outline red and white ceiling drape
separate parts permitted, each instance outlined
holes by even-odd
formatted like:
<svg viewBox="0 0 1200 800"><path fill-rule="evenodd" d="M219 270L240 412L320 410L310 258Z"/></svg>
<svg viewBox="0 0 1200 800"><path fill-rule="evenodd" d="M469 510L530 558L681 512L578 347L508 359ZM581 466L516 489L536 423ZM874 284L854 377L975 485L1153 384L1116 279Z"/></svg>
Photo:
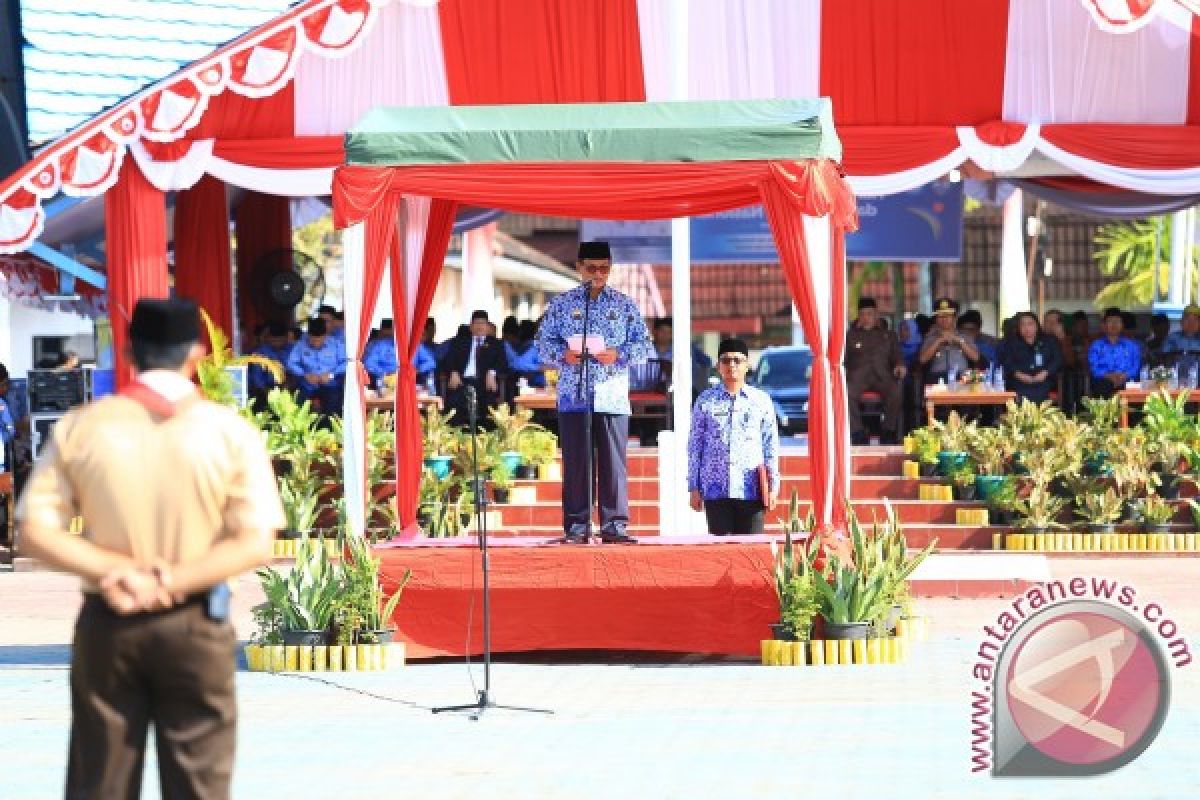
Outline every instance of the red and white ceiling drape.
<svg viewBox="0 0 1200 800"><path fill-rule="evenodd" d="M1035 171L1042 157L1101 183L1160 194L1191 194L1200 190L1200 106L1200 34L1194 0L897 0L865 4L818 0L694 0L688 26L690 99L830 96L845 147L844 166L856 193L877 194L909 189L969 160L992 172ZM162 191L190 188L204 174L253 190L295 196L329 193L333 168L342 161L340 136L371 107L506 102L666 99L669 93L669 0L520 0L518 13L498 0L310 0L117 106L47 147L25 167L0 184L0 253L27 248L42 229L41 202L57 194L96 195L112 187L125 154L132 152L148 181Z"/></svg>

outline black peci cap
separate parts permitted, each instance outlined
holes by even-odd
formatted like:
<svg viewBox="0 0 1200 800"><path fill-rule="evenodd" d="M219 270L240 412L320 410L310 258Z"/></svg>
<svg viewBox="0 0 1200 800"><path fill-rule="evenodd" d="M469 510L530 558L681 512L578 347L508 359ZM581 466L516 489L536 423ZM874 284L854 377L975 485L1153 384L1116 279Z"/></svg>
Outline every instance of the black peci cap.
<svg viewBox="0 0 1200 800"><path fill-rule="evenodd" d="M318 337L327 335L328 328L326 321L318 317L313 319L309 320L308 325L307 332L309 336L314 336Z"/></svg>
<svg viewBox="0 0 1200 800"><path fill-rule="evenodd" d="M606 241L589 241L580 243L578 251L578 260L581 261L589 259L600 259L611 260L611 251L610 244Z"/></svg>
<svg viewBox="0 0 1200 800"><path fill-rule="evenodd" d="M129 328L129 339L153 345L176 345L199 341L200 331L198 307L193 301L183 298L172 299L142 298L135 306Z"/></svg>

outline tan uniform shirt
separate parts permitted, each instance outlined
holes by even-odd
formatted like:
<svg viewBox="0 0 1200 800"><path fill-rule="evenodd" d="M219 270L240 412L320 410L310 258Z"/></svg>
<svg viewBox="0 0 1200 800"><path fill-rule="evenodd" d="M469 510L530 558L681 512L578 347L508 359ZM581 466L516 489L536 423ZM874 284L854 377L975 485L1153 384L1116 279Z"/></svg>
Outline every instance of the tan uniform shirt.
<svg viewBox="0 0 1200 800"><path fill-rule="evenodd" d="M872 379L884 381L895 381L893 372L896 367L904 364L898 338L894 332L878 325L870 330L855 326L848 328L844 356L844 365L848 380L853 379Z"/></svg>
<svg viewBox="0 0 1200 800"><path fill-rule="evenodd" d="M197 398L186 398L172 417L158 416L133 399L116 395L68 413L56 424L43 455L31 475L17 509L17 518L40 527L66 531L73 516L83 516L85 536L97 545L147 563L159 558L172 565L190 563L205 555L216 541L248 529L262 530L265 536L286 524L276 484L261 432L228 408Z"/></svg>

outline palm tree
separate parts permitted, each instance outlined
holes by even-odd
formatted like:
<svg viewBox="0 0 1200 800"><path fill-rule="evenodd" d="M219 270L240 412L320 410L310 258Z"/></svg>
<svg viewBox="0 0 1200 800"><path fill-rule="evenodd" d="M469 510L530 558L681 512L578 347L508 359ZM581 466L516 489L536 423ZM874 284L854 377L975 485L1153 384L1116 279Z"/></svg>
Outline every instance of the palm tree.
<svg viewBox="0 0 1200 800"><path fill-rule="evenodd" d="M1098 309L1112 306L1126 308L1150 306L1156 299L1154 295L1156 287L1161 291L1170 283L1170 251L1172 216L1163 216L1128 222L1111 223L1101 227L1095 237L1095 251L1093 255L1102 273L1116 278L1096 295L1094 303ZM1194 245L1188 267L1193 297L1197 289L1196 259L1200 249Z"/></svg>

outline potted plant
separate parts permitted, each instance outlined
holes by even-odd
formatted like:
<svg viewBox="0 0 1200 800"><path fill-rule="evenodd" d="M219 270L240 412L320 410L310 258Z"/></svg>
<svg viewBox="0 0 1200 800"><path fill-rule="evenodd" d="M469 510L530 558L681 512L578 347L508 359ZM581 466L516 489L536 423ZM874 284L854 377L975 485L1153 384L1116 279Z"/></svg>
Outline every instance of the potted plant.
<svg viewBox="0 0 1200 800"><path fill-rule="evenodd" d="M1160 496L1153 493L1135 502L1136 515L1147 533L1165 533L1169 531L1170 523L1174 516L1174 508L1167 500Z"/></svg>
<svg viewBox="0 0 1200 800"><path fill-rule="evenodd" d="M558 454L558 445L557 438L553 432L540 428L525 431L520 438L519 449L524 463L522 467L523 473L522 477L529 480L537 480L540 468L553 464Z"/></svg>
<svg viewBox="0 0 1200 800"><path fill-rule="evenodd" d="M453 412L441 413L433 404L426 408L422 421L422 433L424 453L424 465L431 470L439 480L448 476L460 441L463 437L460 431L451 424Z"/></svg>
<svg viewBox="0 0 1200 800"><path fill-rule="evenodd" d="M977 430L970 443L970 458L975 464L977 473L974 480L977 499L987 502L992 497L1002 484L1005 471L1013 453L1011 440L1006 439L998 428L983 428Z"/></svg>
<svg viewBox="0 0 1200 800"><path fill-rule="evenodd" d="M781 549L774 540L770 544L773 562L772 581L779 606L780 621L771 625L773 639L788 641L805 641L810 637L812 621L818 610L812 566L819 548L814 538L810 536L804 542L797 544L792 536L805 533L805 521L801 518L797 493L793 491L789 509L789 515L784 527L784 541Z"/></svg>
<svg viewBox="0 0 1200 800"><path fill-rule="evenodd" d="M941 450L941 442L940 437L936 431L929 427L915 429L911 434L913 454L920 465L920 472L923 477L932 477L937 473L938 455Z"/></svg>
<svg viewBox="0 0 1200 800"><path fill-rule="evenodd" d="M1067 527L1057 521L1066 504L1066 500L1051 493L1047 486L1034 484L1027 496L1016 500L1013 507L1020 527L1028 534L1044 534L1051 529L1062 529Z"/></svg>
<svg viewBox="0 0 1200 800"><path fill-rule="evenodd" d="M507 466L502 463L492 470L490 480L492 491L492 500L497 504L507 504L509 501L509 495L513 481L513 477L510 473Z"/></svg>
<svg viewBox="0 0 1200 800"><path fill-rule="evenodd" d="M524 437L543 428L532 422L533 411L529 409L510 410L509 406L502 404L489 412L494 428L500 459L509 473L509 477L515 477L518 468L523 465L524 459L521 444Z"/></svg>
<svg viewBox="0 0 1200 800"><path fill-rule="evenodd" d="M284 574L265 567L257 572L268 602L279 612L281 637L285 645L324 645L328 639L328 630L343 587L341 566L331 561L322 540L313 538L305 534L297 544L295 564Z"/></svg>
<svg viewBox="0 0 1200 800"><path fill-rule="evenodd" d="M950 477L952 482L954 498L958 501L968 502L976 500L976 476L969 464L962 464L954 469Z"/></svg>
<svg viewBox="0 0 1200 800"><path fill-rule="evenodd" d="M407 569L390 597L385 595L380 578L381 559L373 555L367 542L360 537L342 536L348 556L345 563L345 590L341 599L343 607L343 619L356 625L356 630L352 637L360 643L385 644L392 642L395 630L390 623L404 590L413 575L411 569ZM347 606L352 607L354 613L344 613L349 610Z"/></svg>
<svg viewBox="0 0 1200 800"><path fill-rule="evenodd" d="M1013 515L1013 511L1018 497L1018 490L1016 478L1006 474L992 491L990 497L986 500L990 519L994 525L1008 525Z"/></svg>
<svg viewBox="0 0 1200 800"><path fill-rule="evenodd" d="M1084 520L1089 533L1109 534L1114 532L1116 522L1120 519L1123 508L1123 498L1112 488L1094 484L1091 490L1076 496L1076 514Z"/></svg>
<svg viewBox="0 0 1200 800"><path fill-rule="evenodd" d="M280 534L281 539L298 539L312 532L316 524L319 507L319 494L311 478L305 479L296 473L278 479L279 493L284 511L286 527Z"/></svg>
<svg viewBox="0 0 1200 800"><path fill-rule="evenodd" d="M910 556L899 518L894 509L885 501L887 512L884 522L874 524L869 535L864 535L857 516L851 512L848 519L855 562L863 572L884 575L883 594L875 621L876 633L880 635L894 630L898 618L911 617L912 605L908 584L909 577L932 552L937 544L936 538L914 556Z"/></svg>
<svg viewBox="0 0 1200 800"><path fill-rule="evenodd" d="M986 375L982 370L976 369L967 369L962 372L958 380L959 384L969 391L977 392L981 391L986 381Z"/></svg>
<svg viewBox="0 0 1200 800"><path fill-rule="evenodd" d="M947 477L958 467L966 463L969 457L968 448L976 428L975 423L966 423L957 411L951 411L945 423L935 420L931 423L931 427L937 432L941 448L937 457L938 470L940 474Z"/></svg>
<svg viewBox="0 0 1200 800"><path fill-rule="evenodd" d="M882 574L866 575L852 565L845 563L834 553L830 558L828 578L819 571L813 571L813 580L817 590L818 609L823 620L825 637L832 640L851 639L866 639L869 629L881 610L890 607L890 599L884 595L884 578Z"/></svg>

